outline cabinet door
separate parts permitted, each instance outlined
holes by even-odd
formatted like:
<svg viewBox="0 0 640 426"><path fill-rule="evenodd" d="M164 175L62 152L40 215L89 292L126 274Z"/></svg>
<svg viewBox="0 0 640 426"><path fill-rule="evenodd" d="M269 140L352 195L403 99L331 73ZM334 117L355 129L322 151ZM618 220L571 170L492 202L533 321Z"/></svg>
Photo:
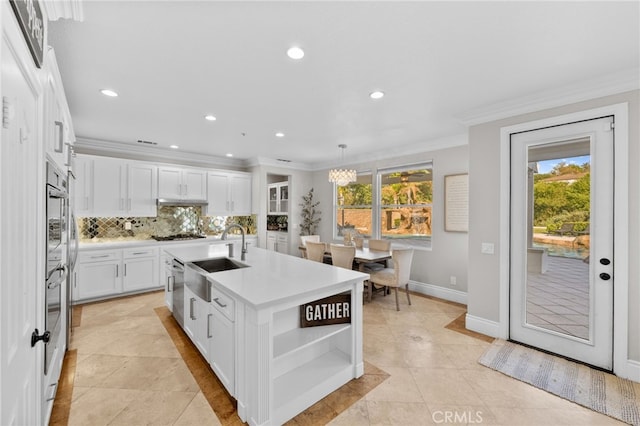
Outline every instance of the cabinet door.
<svg viewBox="0 0 640 426"><path fill-rule="evenodd" d="M157 280L157 257L147 257L147 258L125 259L123 266L123 291L133 291L158 287Z"/></svg>
<svg viewBox="0 0 640 426"><path fill-rule="evenodd" d="M196 326L196 303L198 299L190 289L185 285L184 288L184 331L195 344Z"/></svg>
<svg viewBox="0 0 640 426"><path fill-rule="evenodd" d="M182 198L182 170L177 168L172 168L160 167L158 170L158 198L174 199L178 199Z"/></svg>
<svg viewBox="0 0 640 426"><path fill-rule="evenodd" d="M212 339L212 314L213 308L210 304L199 298L196 303L196 319L197 317L196 339L195 344L205 359L209 361L210 357L210 343Z"/></svg>
<svg viewBox="0 0 640 426"><path fill-rule="evenodd" d="M278 209L281 214L288 214L288 203L289 197L288 186L288 182L287 184L283 184L279 185L278 190L278 194L279 205Z"/></svg>
<svg viewBox="0 0 640 426"><path fill-rule="evenodd" d="M165 254L161 256L160 275L161 279L160 283L164 286L165 300L165 304L173 313L173 288L172 259L169 255Z"/></svg>
<svg viewBox="0 0 640 426"><path fill-rule="evenodd" d="M75 193L71 195L75 202L75 213L77 217L87 216L91 216L92 208L92 199L93 177L93 160L90 158L82 156L78 156L75 160L75 173L76 179L74 187Z"/></svg>
<svg viewBox="0 0 640 426"><path fill-rule="evenodd" d="M102 217L121 216L126 213L126 163L119 159L95 157L93 161L93 187L91 191L93 195L93 216Z"/></svg>
<svg viewBox="0 0 640 426"><path fill-rule="evenodd" d="M252 180L250 175L232 175L229 177L230 209L233 215L239 216L242 215L251 215L251 186Z"/></svg>
<svg viewBox="0 0 640 426"><path fill-rule="evenodd" d="M207 190L207 199L208 203L207 210L207 215L211 216L216 215L228 215L230 210L228 175L226 173L210 172L208 173Z"/></svg>
<svg viewBox="0 0 640 426"><path fill-rule="evenodd" d="M156 202L158 197L157 192L157 169L153 164L137 163L130 163L128 167L128 187L127 196L128 194L127 204L128 216L137 217L144 216L148 217L157 216L157 207Z"/></svg>
<svg viewBox="0 0 640 426"><path fill-rule="evenodd" d="M207 174L205 171L197 170L191 170L187 169L183 171L183 193L182 198L196 200L205 200L207 196L206 183L207 185Z"/></svg>
<svg viewBox="0 0 640 426"><path fill-rule="evenodd" d="M277 243L277 238L275 235L269 234L267 236L267 250L269 250L276 251Z"/></svg>
<svg viewBox="0 0 640 426"><path fill-rule="evenodd" d="M114 261L83 263L78 264L76 280L76 285L77 291L74 291L75 300L81 300L113 295L121 293L120 260Z"/></svg>
<svg viewBox="0 0 640 426"><path fill-rule="evenodd" d="M235 388L235 327L234 323L227 318L215 308L212 308L213 317L211 326L212 330L212 337L210 343L210 356L209 361L212 368L229 393L234 396Z"/></svg>
<svg viewBox="0 0 640 426"><path fill-rule="evenodd" d="M277 246L277 251L280 253L288 254L289 250L288 243L288 236L284 235L278 235L277 238L277 243L276 248Z"/></svg>
<svg viewBox="0 0 640 426"><path fill-rule="evenodd" d="M277 185L269 185L268 190L268 210L270 214L274 214L279 212L278 207L279 206L278 199L278 189Z"/></svg>

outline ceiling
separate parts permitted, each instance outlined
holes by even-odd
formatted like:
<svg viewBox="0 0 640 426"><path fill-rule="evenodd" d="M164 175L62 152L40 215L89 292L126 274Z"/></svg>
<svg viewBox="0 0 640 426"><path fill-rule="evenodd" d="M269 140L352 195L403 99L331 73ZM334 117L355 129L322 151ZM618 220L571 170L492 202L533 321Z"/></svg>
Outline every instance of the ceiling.
<svg viewBox="0 0 640 426"><path fill-rule="evenodd" d="M337 144L346 144L344 163L369 156L393 156L429 146L430 142L465 133L472 117L513 106L516 101L565 96L568 88L605 83L610 76L636 76L640 65L639 2L410 2L388 1L369 2L173 1L83 1L83 23L64 19L49 24L49 43L54 46L77 137L120 148L139 147L138 139L158 143L151 149L170 150L169 145L178 145L180 152L203 154L223 158L230 152L234 159L284 159L313 167L344 162ZM298 61L288 58L285 51L294 45L304 48L305 57ZM107 87L120 95L112 99L98 92ZM373 100L368 95L377 89L386 93L382 99ZM206 114L214 114L216 121L204 120Z"/></svg>

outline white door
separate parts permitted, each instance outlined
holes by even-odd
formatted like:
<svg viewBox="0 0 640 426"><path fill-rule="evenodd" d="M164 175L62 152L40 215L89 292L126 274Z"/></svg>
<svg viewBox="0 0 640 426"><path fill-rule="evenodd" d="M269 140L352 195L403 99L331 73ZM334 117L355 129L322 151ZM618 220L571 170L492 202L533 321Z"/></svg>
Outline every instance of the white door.
<svg viewBox="0 0 640 426"><path fill-rule="evenodd" d="M612 370L613 348L613 201L613 116L520 133L511 135L511 265L510 288L510 339L606 369Z"/></svg>
<svg viewBox="0 0 640 426"><path fill-rule="evenodd" d="M125 162L119 159L95 157L93 161L93 215L101 217L118 217L124 215L126 212L125 182L126 176Z"/></svg>
<svg viewBox="0 0 640 426"><path fill-rule="evenodd" d="M224 173L212 172L208 172L207 190L208 194L207 199L208 203L207 210L209 216L217 215L227 215L231 209L229 198L229 192L228 175Z"/></svg>
<svg viewBox="0 0 640 426"><path fill-rule="evenodd" d="M231 209L234 215L251 215L251 176L243 175L230 175L230 182L231 204Z"/></svg>
<svg viewBox="0 0 640 426"><path fill-rule="evenodd" d="M152 217L157 216L157 207L156 202L157 198L157 170L156 166L142 163L133 163L128 166L127 214L131 217L145 216Z"/></svg>
<svg viewBox="0 0 640 426"><path fill-rule="evenodd" d="M205 200L207 196L207 173L203 171L193 170L187 170L189 169L183 171L183 187L182 198L193 200Z"/></svg>
<svg viewBox="0 0 640 426"><path fill-rule="evenodd" d="M2 16L1 77L0 85L4 112L0 143L0 255L2 260L0 267L0 425L33 425L42 423L41 414L42 399L39 386L44 376L44 344L39 341L32 349L30 339L36 327L41 335L44 331L44 260L43 167L39 128L42 122L39 105L42 100L36 76L22 66L32 67L31 58L19 29L12 18L13 14L6 1L2 3L0 12ZM25 58L24 65L19 58Z"/></svg>

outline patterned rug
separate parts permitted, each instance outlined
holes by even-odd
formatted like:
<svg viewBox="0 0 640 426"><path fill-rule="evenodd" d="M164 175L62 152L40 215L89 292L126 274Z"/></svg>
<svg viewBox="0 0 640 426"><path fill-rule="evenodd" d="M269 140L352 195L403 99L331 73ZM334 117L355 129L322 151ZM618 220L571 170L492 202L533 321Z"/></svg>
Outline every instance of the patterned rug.
<svg viewBox="0 0 640 426"><path fill-rule="evenodd" d="M640 426L640 383L630 381L602 371L530 348L502 340L496 339L478 361L480 364L527 383L553 394L632 425Z"/></svg>

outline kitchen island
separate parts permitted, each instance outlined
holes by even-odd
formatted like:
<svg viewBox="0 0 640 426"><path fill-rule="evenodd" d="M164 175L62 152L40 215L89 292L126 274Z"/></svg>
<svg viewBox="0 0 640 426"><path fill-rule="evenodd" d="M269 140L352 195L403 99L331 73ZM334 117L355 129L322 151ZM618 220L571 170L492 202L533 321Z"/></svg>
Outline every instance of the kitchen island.
<svg viewBox="0 0 640 426"><path fill-rule="evenodd" d="M251 248L245 260L233 259L248 266L243 268L211 273L205 275L211 287L211 304L197 297L185 286L185 330L232 396L236 398L239 418L252 425L271 425L282 424L352 379L360 377L364 371L362 352L362 303L363 281L369 277L365 274L258 248ZM325 298L346 293L347 304L338 311L342 317L347 310L351 321L311 327L301 327L301 306ZM205 249L196 247L172 247L164 250L182 263L227 256L226 246L211 246Z"/></svg>

